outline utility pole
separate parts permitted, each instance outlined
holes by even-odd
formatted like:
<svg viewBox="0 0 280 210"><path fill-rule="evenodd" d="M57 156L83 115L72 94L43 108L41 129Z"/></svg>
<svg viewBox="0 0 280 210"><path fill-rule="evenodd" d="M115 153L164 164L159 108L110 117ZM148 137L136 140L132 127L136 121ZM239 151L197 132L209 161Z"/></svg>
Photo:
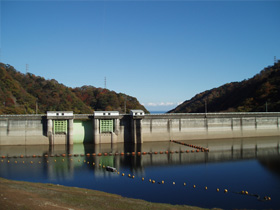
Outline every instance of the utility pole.
<svg viewBox="0 0 280 210"><path fill-rule="evenodd" d="M29 70L29 64L26 64L26 76Z"/></svg>
<svg viewBox="0 0 280 210"><path fill-rule="evenodd" d="M104 88L107 89L107 83L106 85L107 81L106 83L106 77L105 75L104 82Z"/></svg>
<svg viewBox="0 0 280 210"><path fill-rule="evenodd" d="M36 114L38 114L38 101L36 99Z"/></svg>
<svg viewBox="0 0 280 210"><path fill-rule="evenodd" d="M127 96L125 94L124 103L124 112L126 115L126 106Z"/></svg>
<svg viewBox="0 0 280 210"><path fill-rule="evenodd" d="M205 113L207 113L207 99L205 99Z"/></svg>
<svg viewBox="0 0 280 210"><path fill-rule="evenodd" d="M266 103L266 112L268 112L267 100Z"/></svg>

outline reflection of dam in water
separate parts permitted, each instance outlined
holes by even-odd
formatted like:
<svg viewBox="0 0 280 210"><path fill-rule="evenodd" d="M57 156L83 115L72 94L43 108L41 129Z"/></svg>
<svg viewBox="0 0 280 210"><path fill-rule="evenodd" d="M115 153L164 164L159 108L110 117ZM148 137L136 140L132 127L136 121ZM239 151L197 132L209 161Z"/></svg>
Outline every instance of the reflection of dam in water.
<svg viewBox="0 0 280 210"><path fill-rule="evenodd" d="M193 148L172 142L166 142L135 144L102 144L98 145L88 144L61 145L23 146L0 146L0 177L11 179L27 181L49 183L93 189L118 194L126 197L139 198L149 201L191 205L210 208L218 207L225 209L229 207L241 209L278 209L280 202L277 198L279 194L280 172L279 174L280 152L279 145L280 137L269 137L265 138L255 138L218 140L198 141L183 141L187 143L209 148L209 152L196 151L192 152ZM262 196L270 196L273 201L265 202L259 202L255 197L249 196L245 197L232 192L239 192L245 190ZM115 167L121 174L109 172L103 167L109 165ZM149 183L149 179L157 180L155 184ZM224 188L230 191L226 194L222 192ZM158 184L160 180L165 180L165 184ZM128 174L135 175L134 179L128 177ZM217 187L221 189L220 193L216 192ZM140 180L143 176L145 181ZM176 181L176 185L171 184ZM182 185L187 182L187 186ZM191 187L195 184L196 188ZM203 189L207 186L208 190Z"/></svg>
<svg viewBox="0 0 280 210"><path fill-rule="evenodd" d="M268 137L264 138L233 139L225 141L221 140L216 140L184 141L186 142L209 148L210 152L192 151L190 147L170 142L136 144L109 144L91 145L77 144L68 146L66 145L54 145L50 146L46 145L38 146L2 146L0 149L0 156L10 157L11 161L16 160L23 161L17 157L21 155L29 158L23 158L27 161L33 160L39 162L45 163L48 161L47 165L42 164L41 167L36 166L39 173L45 176L47 173L50 179L63 178L70 178L72 173L79 167L85 167L89 170L95 170L95 176L107 174L102 170L98 170L102 165L116 167L117 169L128 168L135 173L142 173L146 167L200 164L251 159L256 159L268 156L278 156L280 153L279 145L280 141L280 137ZM31 157L36 154L36 158ZM64 157L60 156L65 153ZM138 154L139 151L142 155ZM46 172L45 174L42 170Z"/></svg>

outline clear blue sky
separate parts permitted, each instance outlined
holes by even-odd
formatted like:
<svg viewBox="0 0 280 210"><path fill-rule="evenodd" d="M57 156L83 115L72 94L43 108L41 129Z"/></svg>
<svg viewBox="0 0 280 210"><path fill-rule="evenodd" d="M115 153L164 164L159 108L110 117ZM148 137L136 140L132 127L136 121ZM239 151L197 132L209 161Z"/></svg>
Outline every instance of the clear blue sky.
<svg viewBox="0 0 280 210"><path fill-rule="evenodd" d="M234 81L240 81L251 77L268 65L273 65L274 55L280 60L280 1L157 1L126 0L128 1L107 0L93 1L95 0L77 1L70 0L48 1L2 0L0 4L1 8L1 33L0 40L1 56L0 61L11 65L21 72L25 73L26 64L29 64L29 72L47 79L54 79L70 87L79 87L85 85L91 85L97 87L104 87L104 77L106 77L108 89L128 94L135 97L150 110L169 110L179 103L191 98L198 93Z"/></svg>

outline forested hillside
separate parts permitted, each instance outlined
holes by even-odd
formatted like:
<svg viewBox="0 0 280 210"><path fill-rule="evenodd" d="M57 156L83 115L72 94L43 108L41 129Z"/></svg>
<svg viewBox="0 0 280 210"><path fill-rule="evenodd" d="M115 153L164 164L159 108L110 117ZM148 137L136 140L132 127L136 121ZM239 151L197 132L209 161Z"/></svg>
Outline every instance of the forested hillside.
<svg viewBox="0 0 280 210"><path fill-rule="evenodd" d="M91 86L84 86L80 88L69 88L53 79L51 80L47 80L42 77L34 75L30 73L24 74L20 73L11 66L0 63L0 114L25 114L46 113L46 111L74 111L74 113L91 113L95 110L117 110L123 113L125 109L127 113L132 109L141 109L147 112L147 110L140 104L136 98L120 93L118 94L113 91L110 91L106 89L98 88Z"/></svg>
<svg viewBox="0 0 280 210"><path fill-rule="evenodd" d="M169 112L172 113L201 113L206 111L209 112L262 112L266 111L273 112L280 112L280 63L279 61L272 66L266 68L252 78L247 80L244 80L240 82L234 82L226 84L217 88L212 89L198 94L189 100L186 101Z"/></svg>

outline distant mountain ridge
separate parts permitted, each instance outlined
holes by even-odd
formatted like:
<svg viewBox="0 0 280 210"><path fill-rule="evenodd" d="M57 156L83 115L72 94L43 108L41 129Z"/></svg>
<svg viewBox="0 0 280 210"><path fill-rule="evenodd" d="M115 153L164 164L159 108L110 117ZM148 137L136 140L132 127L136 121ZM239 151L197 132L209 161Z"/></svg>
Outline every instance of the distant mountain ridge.
<svg viewBox="0 0 280 210"><path fill-rule="evenodd" d="M101 88L97 88L92 86L85 86L78 88L71 88L59 83L55 79L48 80L30 73L23 74L14 69L12 66L0 63L0 114L25 114L46 113L46 111L73 111L77 114L87 114L91 113L95 110L116 110L121 113L128 112L132 109L141 109L146 112L148 112L144 106L140 104L136 98L120 93Z"/></svg>
<svg viewBox="0 0 280 210"><path fill-rule="evenodd" d="M236 82L228 83L219 87L199 93L189 100L187 100L175 108L169 111L169 113L202 113L206 111L209 112L262 112L266 111L273 112L280 112L280 60L272 66L267 67L258 74L251 78L240 82Z"/></svg>

